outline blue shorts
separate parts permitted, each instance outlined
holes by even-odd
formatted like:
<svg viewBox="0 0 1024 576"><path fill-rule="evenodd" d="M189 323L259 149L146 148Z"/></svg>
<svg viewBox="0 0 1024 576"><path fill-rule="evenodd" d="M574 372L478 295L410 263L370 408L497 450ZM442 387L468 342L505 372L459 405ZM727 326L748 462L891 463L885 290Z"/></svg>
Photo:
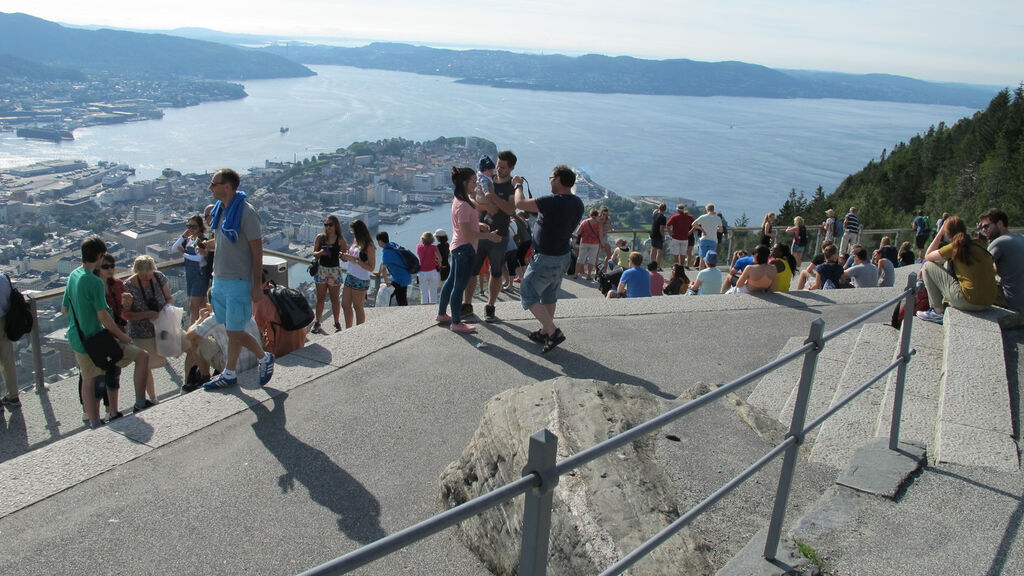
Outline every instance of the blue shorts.
<svg viewBox="0 0 1024 576"><path fill-rule="evenodd" d="M252 282L243 280L222 280L214 279L211 295L211 304L213 308L215 319L218 324L224 324L227 331L244 331L248 322L252 317Z"/></svg>
<svg viewBox="0 0 1024 576"><path fill-rule="evenodd" d="M536 303L551 304L557 302L557 292L560 287L563 276L566 272L572 256L571 252L560 256L553 256L541 254L534 254L524 275L520 286L521 302L524 309L528 309Z"/></svg>
<svg viewBox="0 0 1024 576"><path fill-rule="evenodd" d="M364 291L368 291L370 284L369 280L364 280L357 278L350 274L347 274L344 280L344 286L354 290Z"/></svg>
<svg viewBox="0 0 1024 576"><path fill-rule="evenodd" d="M699 243L699 256L701 260L705 259L708 252L712 252L716 251L717 247L717 241L714 239L707 238L709 239L701 239Z"/></svg>

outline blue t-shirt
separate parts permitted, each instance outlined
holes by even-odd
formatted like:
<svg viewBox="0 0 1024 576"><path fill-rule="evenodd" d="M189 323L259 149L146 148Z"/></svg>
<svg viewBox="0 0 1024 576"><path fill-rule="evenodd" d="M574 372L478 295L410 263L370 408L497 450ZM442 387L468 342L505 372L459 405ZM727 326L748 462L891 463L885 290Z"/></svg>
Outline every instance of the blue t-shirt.
<svg viewBox="0 0 1024 576"><path fill-rule="evenodd" d="M407 286L411 284L411 274L406 268L405 260L398 251L398 245L393 242L388 242L382 251L382 262L387 268L393 283L402 286Z"/></svg>
<svg viewBox="0 0 1024 576"><path fill-rule="evenodd" d="M650 284L650 273L644 268L633 267L623 272L620 278L620 282L626 284L627 291L626 298L648 297L652 296Z"/></svg>
<svg viewBox="0 0 1024 576"><path fill-rule="evenodd" d="M532 243L535 252L545 255L556 256L567 254L571 249L570 237L583 216L584 208L582 200L573 194L553 194L535 198L539 213L537 222L533 229Z"/></svg>
<svg viewBox="0 0 1024 576"><path fill-rule="evenodd" d="M738 272L742 272L744 268L754 263L754 256L745 256L745 257L738 258L733 266Z"/></svg>

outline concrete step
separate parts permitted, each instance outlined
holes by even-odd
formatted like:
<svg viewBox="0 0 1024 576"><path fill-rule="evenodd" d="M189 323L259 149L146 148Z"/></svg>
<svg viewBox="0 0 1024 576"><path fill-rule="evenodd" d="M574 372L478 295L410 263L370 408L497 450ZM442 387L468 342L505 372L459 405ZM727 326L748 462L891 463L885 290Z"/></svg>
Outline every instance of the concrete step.
<svg viewBox="0 0 1024 576"><path fill-rule="evenodd" d="M781 412L789 395L799 381L802 364L799 358L762 377L747 399L748 403L764 410L773 417ZM782 357L803 345L806 337L791 337L785 344L777 357Z"/></svg>
<svg viewBox="0 0 1024 576"><path fill-rule="evenodd" d="M843 469L847 466L856 449L869 439L875 436L879 406L885 393L884 381L867 389L822 424L811 449L810 460ZM829 406L833 406L877 374L891 363L899 344L899 332L889 325L875 323L862 325Z"/></svg>
<svg viewBox="0 0 1024 576"><path fill-rule="evenodd" d="M829 407L856 342L858 333L854 331L844 333L825 344L819 356L807 410L806 421L810 421L825 412ZM787 424L791 422L796 401L799 376L799 369L798 376L778 417L779 421ZM808 433L804 443L810 446L821 429L817 429ZM795 364L800 367L801 361Z"/></svg>
<svg viewBox="0 0 1024 576"><path fill-rule="evenodd" d="M900 429L900 440L913 442L927 447L928 454L934 455L936 450L935 439L940 388L942 379L944 356L944 331L942 326L926 322L914 320L910 346L917 351L907 366ZM887 437L890 432L895 391L896 374L892 373L886 383L885 394L878 413L876 435Z"/></svg>
<svg viewBox="0 0 1024 576"><path fill-rule="evenodd" d="M1003 350L1003 342L999 319L1010 313L995 308L979 313L964 312L950 307L946 309L944 371L938 415L938 429L936 435L936 461L973 466L985 466L1004 471L1017 471L1020 467L1017 444L1012 435L1012 421Z"/></svg>

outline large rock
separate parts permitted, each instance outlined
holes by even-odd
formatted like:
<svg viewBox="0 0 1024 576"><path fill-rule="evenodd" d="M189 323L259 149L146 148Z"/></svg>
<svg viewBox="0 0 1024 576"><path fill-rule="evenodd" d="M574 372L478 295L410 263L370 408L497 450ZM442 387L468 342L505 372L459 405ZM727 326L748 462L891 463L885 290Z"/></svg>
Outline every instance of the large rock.
<svg viewBox="0 0 1024 576"><path fill-rule="evenodd" d="M441 476L441 501L450 508L520 478L528 453L529 436L544 427L558 436L558 461L645 421L663 411L657 399L642 388L564 377L504 392L489 401L479 427L459 460L450 464ZM561 478L555 490L548 575L596 575L678 517L676 489L654 454L654 438L650 434ZM460 524L465 543L494 573L509 576L517 574L524 500L520 498ZM707 550L686 528L630 570L631 574L667 575L712 573Z"/></svg>

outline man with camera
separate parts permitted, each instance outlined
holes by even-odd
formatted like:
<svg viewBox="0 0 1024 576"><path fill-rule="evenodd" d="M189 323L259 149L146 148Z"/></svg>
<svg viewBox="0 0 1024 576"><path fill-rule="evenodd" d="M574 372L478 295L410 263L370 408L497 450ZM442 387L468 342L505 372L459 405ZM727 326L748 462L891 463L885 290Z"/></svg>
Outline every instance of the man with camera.
<svg viewBox="0 0 1024 576"><path fill-rule="evenodd" d="M217 255L214 261L211 303L217 324L225 324L228 338L228 356L225 363L225 370L202 386L209 391L232 387L237 384L236 366L243 346L259 358L259 386L265 386L273 376L275 356L263 350L260 342L244 330L253 313L253 303L265 297L262 284L262 235L259 217L244 191L239 190L240 176L232 169L220 169L213 174L209 187L216 202L211 213L210 228Z"/></svg>
<svg viewBox="0 0 1024 576"><path fill-rule="evenodd" d="M90 427L102 426L95 391L96 380L104 375L105 369L98 366L84 344L105 329L118 341L122 355L115 365L122 368L134 362L135 412L145 409L145 391L149 369L149 357L147 352L134 345L128 336L119 328L108 310L104 282L95 273L106 251L106 245L100 237L94 236L84 239L81 245L82 266L72 271L68 280L62 303L62 312L68 319L67 340L75 355L82 379L82 400Z"/></svg>

